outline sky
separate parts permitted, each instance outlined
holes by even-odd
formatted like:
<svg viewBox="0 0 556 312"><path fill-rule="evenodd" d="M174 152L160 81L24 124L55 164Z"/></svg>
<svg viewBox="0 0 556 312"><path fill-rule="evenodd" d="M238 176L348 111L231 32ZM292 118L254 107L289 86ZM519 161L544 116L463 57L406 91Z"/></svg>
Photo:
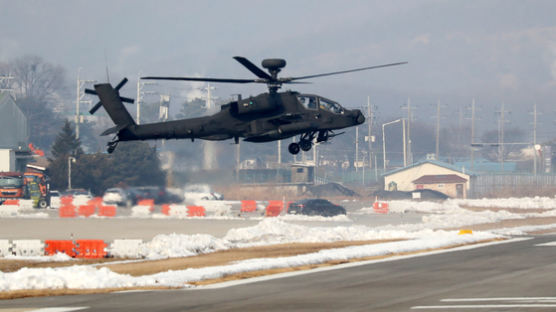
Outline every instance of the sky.
<svg viewBox="0 0 556 312"><path fill-rule="evenodd" d="M529 133L531 129L533 104L539 105L539 138L551 138L556 117L553 105L556 94L556 23L553 17L556 7L555 1L439 1L433 0L411 1L193 1L79 1L20 1L0 0L0 62L6 62L26 54L40 55L47 61L64 66L67 70L68 84L75 80L80 67L82 78L106 81L106 65L114 82L127 75L131 82L122 93L134 96L137 75L200 76L231 78L253 78L252 74L231 58L236 55L245 56L257 65L265 58L284 58L288 62L281 76L300 76L403 61L410 62L406 65L309 80L311 84L293 86L300 92L315 93L333 99L350 108L366 105L368 95L376 108L377 116L383 121L400 117L405 111L401 109L410 97L416 120L434 124L437 100L442 102L442 123L451 123L460 109L465 117L470 117L469 103L475 98L481 130L496 129L497 113L502 102L510 112L508 127L519 127ZM231 98L232 94L255 95L266 90L265 86L217 84L214 94L222 100ZM153 89L177 97L184 96L200 85L190 83L160 82Z"/></svg>

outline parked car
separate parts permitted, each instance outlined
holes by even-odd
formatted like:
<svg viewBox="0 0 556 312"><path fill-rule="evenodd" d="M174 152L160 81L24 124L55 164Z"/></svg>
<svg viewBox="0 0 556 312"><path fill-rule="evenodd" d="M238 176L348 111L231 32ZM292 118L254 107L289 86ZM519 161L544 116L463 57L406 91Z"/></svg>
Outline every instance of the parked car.
<svg viewBox="0 0 556 312"><path fill-rule="evenodd" d="M312 216L322 216L329 217L339 215L346 215L346 210L343 206L336 205L327 200L323 199L305 199L290 204L288 211L289 214L298 214Z"/></svg>
<svg viewBox="0 0 556 312"><path fill-rule="evenodd" d="M165 187L155 186L143 186L139 187L130 187L129 191L132 197L133 196L132 200L134 204L143 199L154 199L155 204L174 203L178 203L183 201L183 199L176 195L166 191Z"/></svg>
<svg viewBox="0 0 556 312"><path fill-rule="evenodd" d="M192 184L186 186L184 190L184 196L185 200L190 202L198 200L223 200L224 196L217 192L212 191L209 185L205 184Z"/></svg>
<svg viewBox="0 0 556 312"><path fill-rule="evenodd" d="M50 190L50 208L54 209L58 209L61 205L61 193L57 190Z"/></svg>
<svg viewBox="0 0 556 312"><path fill-rule="evenodd" d="M120 188L110 188L105 191L105 192L103 196L103 202L110 205L114 205L121 206L130 207L133 203L132 199L130 199L129 192L124 189Z"/></svg>

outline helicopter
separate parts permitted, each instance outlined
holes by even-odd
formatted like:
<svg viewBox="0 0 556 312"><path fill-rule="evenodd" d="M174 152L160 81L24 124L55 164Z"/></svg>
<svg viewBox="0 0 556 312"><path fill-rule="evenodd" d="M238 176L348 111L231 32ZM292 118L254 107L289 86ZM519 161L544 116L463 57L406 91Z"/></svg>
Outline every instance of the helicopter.
<svg viewBox="0 0 556 312"><path fill-rule="evenodd" d="M359 109L346 109L337 102L315 94L304 94L294 91L277 92L283 84L308 83L297 81L314 78L405 64L408 62L402 62L296 77L278 77L279 72L286 66L286 61L280 58L264 59L261 64L268 72L263 70L244 57L236 56L233 58L255 75L256 79L237 79L190 77L171 77L149 76L140 78L147 80L194 81L226 83L260 83L268 85L268 92L242 99L238 99L222 105L220 111L209 116L137 125L122 102L133 103L133 99L120 96L119 91L127 82L125 77L115 88L109 83L94 84L94 90L86 89L84 93L96 95L101 100L88 111L93 115L102 105L116 126L105 130L101 135L114 135L113 139L107 143L107 153L113 153L119 141L169 139L183 139L222 140L233 139L237 145L240 138L247 142L269 142L299 136L299 141L290 143L287 150L294 155L301 151L308 152L315 143L326 142L331 138L343 133L337 133L333 131L365 123L365 118Z"/></svg>

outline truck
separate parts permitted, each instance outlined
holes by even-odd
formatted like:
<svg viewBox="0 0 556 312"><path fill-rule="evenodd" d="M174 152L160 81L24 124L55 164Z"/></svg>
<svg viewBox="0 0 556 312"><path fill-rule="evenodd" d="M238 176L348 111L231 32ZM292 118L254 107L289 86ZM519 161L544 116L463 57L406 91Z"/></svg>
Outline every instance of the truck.
<svg viewBox="0 0 556 312"><path fill-rule="evenodd" d="M45 173L46 168L34 165L28 164L26 172L24 174L25 183L26 183L28 191L28 195L33 201L33 207L44 209L50 206L50 179Z"/></svg>
<svg viewBox="0 0 556 312"><path fill-rule="evenodd" d="M28 194L26 182L24 175L19 172L6 171L8 172L0 172L0 204L9 199L15 199L28 198Z"/></svg>

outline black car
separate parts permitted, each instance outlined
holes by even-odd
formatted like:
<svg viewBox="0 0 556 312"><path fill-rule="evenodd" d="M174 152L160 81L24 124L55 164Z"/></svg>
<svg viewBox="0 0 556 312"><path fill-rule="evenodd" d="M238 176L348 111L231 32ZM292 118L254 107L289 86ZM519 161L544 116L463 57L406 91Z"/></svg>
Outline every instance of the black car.
<svg viewBox="0 0 556 312"><path fill-rule="evenodd" d="M346 215L346 210L342 206L336 205L324 199L305 199L290 204L288 211L289 214L298 214L312 216L322 216L329 217L339 215Z"/></svg>

